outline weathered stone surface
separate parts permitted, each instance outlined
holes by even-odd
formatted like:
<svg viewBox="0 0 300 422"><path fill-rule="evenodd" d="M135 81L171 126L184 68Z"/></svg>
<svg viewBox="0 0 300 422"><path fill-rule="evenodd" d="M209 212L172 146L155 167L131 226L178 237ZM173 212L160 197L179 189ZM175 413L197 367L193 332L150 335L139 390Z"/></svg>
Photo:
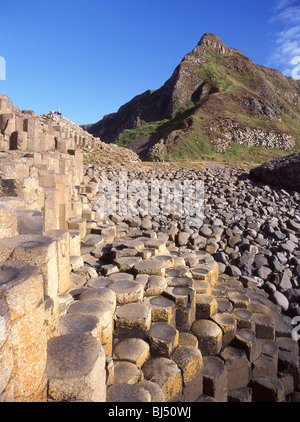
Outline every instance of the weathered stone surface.
<svg viewBox="0 0 300 422"><path fill-rule="evenodd" d="M217 355L220 351L222 347L222 330L217 324L212 321L202 319L204 320L199 320L194 322L191 329L193 333L197 338L199 343L199 348L201 352L204 356Z"/></svg>
<svg viewBox="0 0 300 422"><path fill-rule="evenodd" d="M227 402L228 390L227 371L223 362L220 358L216 357L203 357L203 394L214 398L218 402Z"/></svg>
<svg viewBox="0 0 300 422"><path fill-rule="evenodd" d="M106 401L109 402L151 402L151 395L149 391L142 386L138 384L133 385L125 383L113 385L108 388Z"/></svg>
<svg viewBox="0 0 300 422"><path fill-rule="evenodd" d="M55 239L57 243L57 257L58 279L58 293L60 294L64 293L68 291L70 287L70 233L66 230L52 230L54 231L49 231L44 234Z"/></svg>
<svg viewBox="0 0 300 422"><path fill-rule="evenodd" d="M105 301L111 304L111 308L113 313L115 311L116 305L117 300L115 292L108 288L102 287L103 288L99 287L100 288L93 288L85 290L84 292L80 294L79 299L80 300L94 300Z"/></svg>
<svg viewBox="0 0 300 422"><path fill-rule="evenodd" d="M124 271L128 271L132 269L138 262L142 260L142 258L140 257L121 257L123 258L118 258L114 260L114 262L117 266L118 267L120 272Z"/></svg>
<svg viewBox="0 0 300 422"><path fill-rule="evenodd" d="M252 384L252 397L254 402L283 402L283 393L284 395L283 385L278 378L274 378L269 376L270 377L258 378L254 378Z"/></svg>
<svg viewBox="0 0 300 422"><path fill-rule="evenodd" d="M261 353L261 343L257 341L254 331L246 329L237 329L235 337L231 344L232 344L233 347L237 347L245 351L248 359L251 362L255 361L260 355Z"/></svg>
<svg viewBox="0 0 300 422"><path fill-rule="evenodd" d="M102 402L106 401L106 389L105 382L106 378L105 369L105 354L103 349L99 342L92 336L85 334L65 334L52 339L48 342L47 364L46 371L48 379L48 394L50 398L56 401L66 401L85 400L97 402Z"/></svg>
<svg viewBox="0 0 300 422"><path fill-rule="evenodd" d="M3 203L0 203L0 239L13 236L17 234L17 230L18 222L17 216L12 207Z"/></svg>
<svg viewBox="0 0 300 422"><path fill-rule="evenodd" d="M196 295L196 319L208 319L218 312L218 304L215 298L212 296L205 294L200 294Z"/></svg>
<svg viewBox="0 0 300 422"><path fill-rule="evenodd" d="M165 291L164 295L169 298L175 302L176 312L176 325L181 329L185 331L189 329L195 320L196 306L194 291L193 289L186 287L168 287Z"/></svg>
<svg viewBox="0 0 300 422"><path fill-rule="evenodd" d="M217 313L213 315L212 319L215 323L219 325L222 330L223 333L222 338L222 348L225 348L234 339L236 332L236 330L237 326L235 317L232 314L224 312L225 313Z"/></svg>
<svg viewBox="0 0 300 422"><path fill-rule="evenodd" d="M33 235L25 235L21 236L16 236L0 241L0 260L23 260L34 266L38 267L43 271L44 279L45 293L55 299L58 291L58 280L57 257L57 248L56 241L50 237Z"/></svg>
<svg viewBox="0 0 300 422"><path fill-rule="evenodd" d="M9 306L1 300L0 303L0 375L1 373L0 382L0 397L2 402L9 401L9 394L3 393L7 386L11 377L13 369L13 352L10 335L11 323L9 310Z"/></svg>
<svg viewBox="0 0 300 422"><path fill-rule="evenodd" d="M98 339L100 338L99 327L99 319L95 316L91 315L75 314L71 314L69 315L65 315L60 318L58 328L60 336L61 335L73 333L77 333L90 334Z"/></svg>
<svg viewBox="0 0 300 422"><path fill-rule="evenodd" d="M116 296L117 304L123 304L133 302L142 301L144 296L144 286L139 283L133 281L121 280L122 281L117 281L109 285L108 288L114 292Z"/></svg>
<svg viewBox="0 0 300 422"><path fill-rule="evenodd" d="M117 338L122 339L130 337L135 337L144 339L146 337L151 325L151 312L150 307L145 304L141 303L129 303L117 307L114 317L115 334Z"/></svg>
<svg viewBox="0 0 300 422"><path fill-rule="evenodd" d="M142 370L144 374L145 379L154 382L158 384L164 393L166 402L173 402L177 401L181 399L182 391L182 381L181 372L175 362L171 360L164 357L160 357L158 358L150 359L143 365Z"/></svg>
<svg viewBox="0 0 300 422"><path fill-rule="evenodd" d="M157 403L160 402L164 402L165 400L165 396L162 390L157 383L155 383L151 381L143 380L138 383L138 386L141 387L149 392L151 396L151 402Z"/></svg>
<svg viewBox="0 0 300 422"><path fill-rule="evenodd" d="M262 182L277 186L280 186L286 189L296 190L296 191L300 192L300 185L298 176L300 167L300 153L296 153L285 157L283 157L264 164L251 170L250 172L250 176L255 179L261 180Z"/></svg>
<svg viewBox="0 0 300 422"><path fill-rule="evenodd" d="M141 372L137 366L131 362L123 361L117 361L114 366L114 376L115 376L114 380L115 380L114 384L117 385L121 383L134 384L135 384L139 381L141 376Z"/></svg>
<svg viewBox="0 0 300 422"><path fill-rule="evenodd" d="M179 335L179 345L186 346L190 346L198 348L198 341L196 337L193 334L185 332L180 332Z"/></svg>
<svg viewBox="0 0 300 422"><path fill-rule="evenodd" d="M154 259L149 259L147 260L143 260L139 262L136 263L133 268L136 273L139 274L147 274L152 275L165 276L165 263Z"/></svg>
<svg viewBox="0 0 300 422"><path fill-rule="evenodd" d="M179 337L179 333L177 329L170 325L166 323L162 322L158 322L151 325L148 335L149 340L150 344L151 354L152 357L165 357L169 358L175 349L178 345Z"/></svg>
<svg viewBox="0 0 300 422"><path fill-rule="evenodd" d="M243 388L242 388L228 392L228 402L252 402L252 391L250 387L245 387Z"/></svg>
<svg viewBox="0 0 300 422"><path fill-rule="evenodd" d="M176 363L182 372L183 384L183 396L182 400L188 402L193 402L202 394L203 390L203 376L202 372L203 366L203 362L202 355L199 349L191 346L187 346L179 345L174 352L171 357Z"/></svg>
<svg viewBox="0 0 300 422"><path fill-rule="evenodd" d="M228 384L228 391L236 390L242 388L247 387L251 379L251 367L250 363L247 358L245 351L229 346L222 350L220 355L224 362L227 370Z"/></svg>
<svg viewBox="0 0 300 422"><path fill-rule="evenodd" d="M141 339L137 338L130 338L123 340L117 344L114 348L114 354L118 360L125 360L135 364L139 369L150 356L150 347L148 343Z"/></svg>
<svg viewBox="0 0 300 422"><path fill-rule="evenodd" d="M167 287L168 283L165 277L154 275L150 275L152 276L149 276L145 292L145 296L152 296L159 295L163 293Z"/></svg>
<svg viewBox="0 0 300 422"><path fill-rule="evenodd" d="M42 272L36 267L30 265L23 261L8 261L0 263L0 299L6 302L9 306L11 319L13 321L23 316L37 306L39 302L43 299L43 289L44 281Z"/></svg>
<svg viewBox="0 0 300 422"><path fill-rule="evenodd" d="M165 322L175 327L175 303L172 301L160 295L147 298L144 301L145 304L149 305L151 312L151 323L161 322Z"/></svg>
<svg viewBox="0 0 300 422"><path fill-rule="evenodd" d="M236 320L237 326L237 328L242 329L249 329L254 331L255 329L255 320L253 314L249 311L245 309L241 308L241 309L238 308L233 310L232 314L233 314Z"/></svg>
<svg viewBox="0 0 300 422"><path fill-rule="evenodd" d="M73 302L68 309L68 314L92 315L97 317L99 322L98 323L100 337L99 340L103 346L105 350L106 354L111 355L112 351L112 330L113 325L112 323L113 319L112 304L109 302L96 299L85 299Z"/></svg>

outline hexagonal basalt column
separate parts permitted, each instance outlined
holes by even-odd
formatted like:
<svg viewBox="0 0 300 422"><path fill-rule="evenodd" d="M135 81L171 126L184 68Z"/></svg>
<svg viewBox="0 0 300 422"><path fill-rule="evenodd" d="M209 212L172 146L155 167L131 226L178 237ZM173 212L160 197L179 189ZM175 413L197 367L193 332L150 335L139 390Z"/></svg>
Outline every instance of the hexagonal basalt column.
<svg viewBox="0 0 300 422"><path fill-rule="evenodd" d="M166 244L163 240L159 239L150 239L145 241L145 248L157 249L159 255L163 255L167 254Z"/></svg>
<svg viewBox="0 0 300 422"><path fill-rule="evenodd" d="M275 323L274 318L270 315L263 313L258 313L254 312L253 314L255 322L255 329L256 337L259 338L264 339L268 339L274 341L275 339Z"/></svg>
<svg viewBox="0 0 300 422"><path fill-rule="evenodd" d="M139 369L150 356L150 347L148 343L141 339L137 338L129 338L119 342L114 348L114 355L117 359L121 360L125 360L135 364Z"/></svg>
<svg viewBox="0 0 300 422"><path fill-rule="evenodd" d="M17 319L32 311L44 298L43 286L44 282L42 272L36 267L30 265L26 262L22 261L7 261L0 264L0 294L3 301L4 299L10 309L10 313L12 321Z"/></svg>
<svg viewBox="0 0 300 422"><path fill-rule="evenodd" d="M219 353L222 347L222 330L217 324L212 321L208 320L199 320L194 322L191 328L193 334L197 337L199 344L199 348L203 355L207 356L216 355Z"/></svg>
<svg viewBox="0 0 300 422"><path fill-rule="evenodd" d="M169 357L177 346L178 346L179 334L178 330L177 330L169 324L160 322L158 323L152 324L148 336L150 344L151 354L152 357Z"/></svg>
<svg viewBox="0 0 300 422"><path fill-rule="evenodd" d="M151 402L164 402L165 400L165 396L162 390L157 383L151 382L153 381L141 380L137 385L138 387L142 387L143 388L149 392L151 396Z"/></svg>
<svg viewBox="0 0 300 422"><path fill-rule="evenodd" d="M132 269L135 265L136 264L142 260L142 258L133 256L134 257L126 257L116 258L114 261L114 262L117 266L118 267L120 272L124 271L124 272L132 270Z"/></svg>
<svg viewBox="0 0 300 422"><path fill-rule="evenodd" d="M113 283L108 286L108 289L112 290L115 293L118 304L124 304L132 302L142 301L144 296L144 288L142 284L132 281L125 280L121 280Z"/></svg>
<svg viewBox="0 0 300 422"><path fill-rule="evenodd" d="M228 390L230 391L235 390L246 387L249 383L251 379L251 365L247 358L245 351L229 346L222 350L220 355L224 362L227 370L228 376Z"/></svg>
<svg viewBox="0 0 300 422"><path fill-rule="evenodd" d="M122 383L132 384L136 384L141 378L142 374L141 370L137 367L134 363L125 361L116 361L114 367L114 384L116 385Z"/></svg>
<svg viewBox="0 0 300 422"><path fill-rule="evenodd" d="M235 347L239 348L245 351L248 359L251 362L253 362L260 356L261 352L261 343L257 341L254 331L245 329L237 329L235 337L231 344L234 348Z"/></svg>
<svg viewBox="0 0 300 422"><path fill-rule="evenodd" d="M212 285L216 284L218 278L219 270L217 262L214 261L212 257L209 258L212 258L203 264L205 265L199 265L199 267L192 267L190 270L192 277L196 280L202 280L206 281ZM199 263L201 262L200 260Z"/></svg>
<svg viewBox="0 0 300 422"><path fill-rule="evenodd" d="M22 261L7 261L0 265L0 286L1 308L3 313L0 319L0 357L1 377L5 382L7 371L12 371L10 385L3 393L1 400L6 401L10 396L9 390L13 392L13 401L31 401L36 396L41 401L45 401L45 393L42 387L46 362L47 336L45 321L46 317L43 287L43 275L41 270ZM5 363L5 371L3 366Z"/></svg>
<svg viewBox="0 0 300 422"><path fill-rule="evenodd" d="M112 333L113 329L112 324L112 305L108 301L104 301L92 299L85 299L83 300L78 300L71 304L68 310L68 314L75 314L92 315L96 316L99 320L100 342L103 346L106 354L111 355L112 351Z"/></svg>
<svg viewBox="0 0 300 422"><path fill-rule="evenodd" d="M17 232L17 227L18 221L16 213L11 206L1 203L0 206L0 238L4 238L8 237L15 236Z"/></svg>
<svg viewBox="0 0 300 422"><path fill-rule="evenodd" d="M68 314L70 315L65 315L60 318L58 328L60 336L61 335L73 333L89 334L93 336L98 339L100 338L100 334L99 319L95 316L91 315L77 314Z"/></svg>
<svg viewBox="0 0 300 422"><path fill-rule="evenodd" d="M115 312L114 319L115 330L114 334L119 340L130 337L142 338L142 339L146 338L151 324L151 312L150 307L143 303L137 303L131 303L122 305L118 307Z"/></svg>
<svg viewBox="0 0 300 422"><path fill-rule="evenodd" d="M154 258L155 259L164 263L165 267L166 270L170 268L173 268L174 264L174 258L170 255L159 255Z"/></svg>
<svg viewBox="0 0 300 422"><path fill-rule="evenodd" d="M222 330L223 333L222 338L222 346L223 348L227 346L234 339L236 332L237 326L235 317L232 314L224 312L225 313L218 313L214 315L213 315L212 319L215 323L219 325Z"/></svg>
<svg viewBox="0 0 300 422"><path fill-rule="evenodd" d="M282 402L284 399L284 388L282 382L277 378L269 376L267 377L262 377L254 378L251 384L253 401L258 402Z"/></svg>
<svg viewBox="0 0 300 422"><path fill-rule="evenodd" d="M175 302L176 310L176 325L180 330L184 331L188 331L195 319L196 306L195 299L194 290L190 288L182 287L169 287L165 290L164 295Z"/></svg>
<svg viewBox="0 0 300 422"><path fill-rule="evenodd" d="M125 383L120 383L122 384L112 385L108 388L106 401L109 402L151 402L151 395L149 391L138 384L133 385Z"/></svg>
<svg viewBox="0 0 300 422"><path fill-rule="evenodd" d="M36 266L42 270L44 277L44 285L45 293L54 300L56 309L58 312L58 303L57 299L58 289L58 279L57 256L57 244L56 240L50 237L34 235L22 235L0 240L0 261L9 260L22 260L27 262L31 265Z"/></svg>
<svg viewBox="0 0 300 422"><path fill-rule="evenodd" d="M55 401L77 401L79 400L97 402L102 402L106 401L106 391L105 354L103 348L100 344L93 336L85 334L66 334L49 340L46 372L48 379L48 397Z"/></svg>
<svg viewBox="0 0 300 422"><path fill-rule="evenodd" d="M203 376L202 372L203 366L203 362L202 355L199 349L191 346L187 346L179 345L174 352L171 357L172 360L174 360L182 372L183 384L183 396L182 400L185 402L193 402L202 394L203 390Z"/></svg>
<svg viewBox="0 0 300 422"><path fill-rule="evenodd" d="M159 261L154 258L152 259L142 260L136 263L133 268L136 274L145 274L154 275L165 276L165 266L164 262Z"/></svg>
<svg viewBox="0 0 300 422"><path fill-rule="evenodd" d="M171 300L159 295L160 296L155 296L147 298L144 301L145 304L149 305L151 312L151 323L160 322L165 322L175 327L175 303Z"/></svg>
<svg viewBox="0 0 300 422"><path fill-rule="evenodd" d="M215 398L217 402L227 402L228 392L228 379L226 367L221 359L217 357L203 357L203 394Z"/></svg>
<svg viewBox="0 0 300 422"><path fill-rule="evenodd" d="M237 328L240 329L249 329L254 331L255 329L255 321L254 317L252 313L246 309L242 308L237 308L232 311L232 316L233 314L236 319L237 323Z"/></svg>
<svg viewBox="0 0 300 422"><path fill-rule="evenodd" d="M148 277L148 279L145 292L145 296L154 296L159 295L163 293L167 287L167 281L165 277L154 275L152 275ZM140 275L140 277L143 276L148 276L146 275ZM136 278L136 281L138 281L138 278Z"/></svg>
<svg viewBox="0 0 300 422"><path fill-rule="evenodd" d="M52 230L43 234L50 237L56 240L57 244L57 257L58 279L58 293L60 294L64 293L68 291L70 287L70 235L68 231L64 230Z"/></svg>
<svg viewBox="0 0 300 422"><path fill-rule="evenodd" d="M182 378L180 370L175 362L167 358L161 357L157 358L152 358L145 363L142 368L143 373L146 380L152 381L159 385L163 392L164 393L166 402L173 402L180 401L182 394Z"/></svg>
<svg viewBox="0 0 300 422"><path fill-rule="evenodd" d="M232 302L233 306L237 308L242 308L247 309L251 302L250 298L244 293L239 291L228 291L227 295L226 295L228 299Z"/></svg>
<svg viewBox="0 0 300 422"><path fill-rule="evenodd" d="M218 309L218 304L215 298L212 296L205 294L197 294L196 297L196 319L207 319L212 317L213 315L217 313Z"/></svg>
<svg viewBox="0 0 300 422"><path fill-rule="evenodd" d="M116 303L117 301L115 292L108 288L102 287L98 288L92 288L88 289L79 295L79 300L98 300L107 302L111 304L112 313L115 311L116 307Z"/></svg>

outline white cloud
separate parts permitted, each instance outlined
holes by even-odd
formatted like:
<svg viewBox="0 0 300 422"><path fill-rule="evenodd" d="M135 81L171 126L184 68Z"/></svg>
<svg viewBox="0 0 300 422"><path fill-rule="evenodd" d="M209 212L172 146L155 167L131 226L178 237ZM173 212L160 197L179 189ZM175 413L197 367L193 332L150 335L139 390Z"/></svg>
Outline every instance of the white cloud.
<svg viewBox="0 0 300 422"><path fill-rule="evenodd" d="M268 66L276 67L280 70L287 76L295 76L295 74L293 60L295 57L300 55L300 0L278 0L275 2L274 13L271 19L271 23L275 23L283 29L275 34L273 51L269 59Z"/></svg>
<svg viewBox="0 0 300 422"><path fill-rule="evenodd" d="M298 1L296 0L276 0L275 3L275 10L279 10L287 7L293 4L298 3Z"/></svg>

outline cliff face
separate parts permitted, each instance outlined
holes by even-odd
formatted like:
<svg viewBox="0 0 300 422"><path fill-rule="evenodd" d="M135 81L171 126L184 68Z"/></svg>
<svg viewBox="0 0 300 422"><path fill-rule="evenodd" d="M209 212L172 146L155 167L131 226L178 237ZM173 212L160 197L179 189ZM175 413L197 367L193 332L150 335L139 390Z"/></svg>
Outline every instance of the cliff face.
<svg viewBox="0 0 300 422"><path fill-rule="evenodd" d="M280 149L290 151L299 149L300 141L299 123L300 119L300 82L286 77L278 71L255 64L236 49L227 47L218 37L212 34L204 34L197 46L184 57L171 76L161 88L155 91L149 91L137 96L114 113L106 116L100 121L87 127L89 132L107 142L116 142L146 156L149 149L156 142L160 141L168 153L175 155L184 149L193 156L204 147L221 152L231 147L234 143Z"/></svg>

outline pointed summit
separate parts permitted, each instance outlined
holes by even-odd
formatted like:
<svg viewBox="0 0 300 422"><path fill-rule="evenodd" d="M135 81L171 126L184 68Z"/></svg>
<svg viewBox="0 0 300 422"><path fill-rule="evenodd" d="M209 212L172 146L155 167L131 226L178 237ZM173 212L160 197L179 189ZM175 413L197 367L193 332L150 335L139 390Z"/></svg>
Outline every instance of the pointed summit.
<svg viewBox="0 0 300 422"><path fill-rule="evenodd" d="M187 60L198 64L206 62L206 58L205 54L212 54L216 53L223 54L231 54L234 50L226 46L223 42L219 37L212 33L205 33L195 48L189 53L184 57L183 61Z"/></svg>
<svg viewBox="0 0 300 422"><path fill-rule="evenodd" d="M198 44L199 45L208 45L213 43L216 44L224 45L224 44L220 38L214 34L212 33L204 33Z"/></svg>
<svg viewBox="0 0 300 422"><path fill-rule="evenodd" d="M100 121L88 128L90 132L108 142L117 142L128 147L139 154L144 159L155 143L162 141L171 156L202 156L204 150L223 152L235 144L287 150L294 148L299 137L299 118L297 113L300 108L300 82L286 77L279 72L256 64L239 50L226 46L218 36L212 33L205 33L193 50L186 54L165 84L155 91L147 91L137 96L120 108L117 112L106 116Z"/></svg>

